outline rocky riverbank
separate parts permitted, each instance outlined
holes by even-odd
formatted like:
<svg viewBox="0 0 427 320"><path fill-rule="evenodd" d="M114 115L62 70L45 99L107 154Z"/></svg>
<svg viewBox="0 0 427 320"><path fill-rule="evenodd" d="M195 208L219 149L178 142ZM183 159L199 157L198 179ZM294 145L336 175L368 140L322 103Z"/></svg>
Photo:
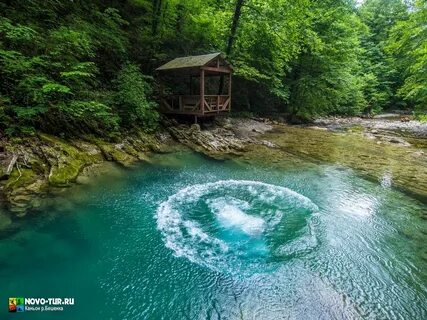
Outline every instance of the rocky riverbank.
<svg viewBox="0 0 427 320"><path fill-rule="evenodd" d="M224 118L200 125L180 124L173 120L164 120L159 130L154 134L134 132L112 142L89 136L72 139L63 139L42 133L26 139L2 140L0 154L1 172L0 191L4 206L18 218L42 205L43 199L54 191L61 190L81 181L100 164L110 161L126 167L131 166L140 161L150 162L150 154L171 152L184 148L190 149L216 159L224 159L237 157L267 160L278 165L283 157L306 157L350 167L379 180L391 177L392 183L402 189L406 188L415 193L427 196L427 138L427 124L389 119L333 118L319 119L313 125L293 126L266 119Z"/></svg>
<svg viewBox="0 0 427 320"><path fill-rule="evenodd" d="M246 145L252 143L268 143L258 140L254 137L272 128L265 120L257 121L249 119L223 119L207 125L202 129L198 124L192 125L179 124L173 120L164 120L157 134L149 134L142 132L134 132L113 142L89 136L82 137L78 139L65 139L41 133L35 136L23 139L3 140L0 154L1 172L0 190L3 206L18 217L23 216L29 211L42 205L43 197L58 189L69 187L103 162L112 161L126 167L131 166L140 161L149 161L150 154L172 152L179 148L188 148L218 159L241 154L244 150Z"/></svg>
<svg viewBox="0 0 427 320"><path fill-rule="evenodd" d="M351 117L337 117L319 118L314 121L314 125L326 128L333 131L337 131L351 129L357 127L363 128L365 130L374 134L390 134L394 136L398 135L411 136L419 138L427 138L427 123L414 120L409 115L393 114L384 114L375 116L371 118Z"/></svg>
<svg viewBox="0 0 427 320"><path fill-rule="evenodd" d="M58 188L65 188L74 183L85 168L92 167L105 161L114 161L124 166L128 166L137 161L144 160L148 152L159 152L166 151L168 145L155 136L140 132L123 138L118 144L87 136L80 139L62 139L51 135L43 134L27 138L2 141L3 150L1 154L2 168L0 188L4 205L18 216L25 215L28 210L36 208L41 205L41 199L53 189Z"/></svg>

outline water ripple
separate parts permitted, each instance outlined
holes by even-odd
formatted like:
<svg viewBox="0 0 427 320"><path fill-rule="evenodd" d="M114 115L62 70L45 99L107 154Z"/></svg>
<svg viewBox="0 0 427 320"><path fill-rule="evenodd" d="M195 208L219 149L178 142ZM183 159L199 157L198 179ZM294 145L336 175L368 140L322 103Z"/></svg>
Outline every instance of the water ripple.
<svg viewBox="0 0 427 320"><path fill-rule="evenodd" d="M262 272L271 270L275 263L309 252L319 244L313 220L318 208L310 199L287 188L255 181L237 180L226 180L212 183L193 185L180 190L159 206L156 215L158 228L161 232L166 246L174 251L175 256L185 257L191 261L208 267L216 271L229 273Z"/></svg>

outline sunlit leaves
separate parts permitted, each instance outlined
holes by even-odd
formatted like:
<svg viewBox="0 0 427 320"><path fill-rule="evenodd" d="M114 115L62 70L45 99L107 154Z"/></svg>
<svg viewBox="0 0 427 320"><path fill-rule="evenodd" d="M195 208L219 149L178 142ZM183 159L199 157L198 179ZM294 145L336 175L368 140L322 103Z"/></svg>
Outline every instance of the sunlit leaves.
<svg viewBox="0 0 427 320"><path fill-rule="evenodd" d="M71 92L71 89L68 87L67 86L56 83L48 83L44 85L43 85L41 89L43 93L48 95L57 94L66 94Z"/></svg>
<svg viewBox="0 0 427 320"><path fill-rule="evenodd" d="M48 46L49 50L49 54L58 58L64 59L69 56L72 56L76 58L83 57L93 57L94 55L93 45L87 33L75 30L69 27L61 27L50 32L50 40Z"/></svg>

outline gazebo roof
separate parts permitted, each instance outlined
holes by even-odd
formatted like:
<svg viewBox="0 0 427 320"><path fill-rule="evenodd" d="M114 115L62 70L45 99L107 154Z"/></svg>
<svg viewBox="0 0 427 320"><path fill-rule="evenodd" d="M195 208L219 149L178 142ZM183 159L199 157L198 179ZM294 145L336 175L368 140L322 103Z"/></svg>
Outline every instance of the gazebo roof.
<svg viewBox="0 0 427 320"><path fill-rule="evenodd" d="M192 68L202 67L207 65L213 60L219 57L226 62L229 67L232 68L224 59L220 52L215 52L217 53L205 54L206 55L189 56L176 58L157 68L156 70L159 71L173 70L177 69Z"/></svg>

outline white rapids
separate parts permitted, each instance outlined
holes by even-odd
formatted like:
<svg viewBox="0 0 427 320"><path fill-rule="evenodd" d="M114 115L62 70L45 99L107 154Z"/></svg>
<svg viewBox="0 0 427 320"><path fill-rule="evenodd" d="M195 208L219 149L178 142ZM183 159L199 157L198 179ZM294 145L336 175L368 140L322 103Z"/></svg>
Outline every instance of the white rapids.
<svg viewBox="0 0 427 320"><path fill-rule="evenodd" d="M177 257L185 257L191 261L221 272L244 268L248 266L265 265L271 257L291 256L301 249L308 250L315 246L316 241L311 219L313 215L319 208L308 198L287 188L256 181L236 180L225 180L216 182L193 185L180 190L165 201L161 203L156 212L157 226L163 237L166 246L172 250Z"/></svg>

